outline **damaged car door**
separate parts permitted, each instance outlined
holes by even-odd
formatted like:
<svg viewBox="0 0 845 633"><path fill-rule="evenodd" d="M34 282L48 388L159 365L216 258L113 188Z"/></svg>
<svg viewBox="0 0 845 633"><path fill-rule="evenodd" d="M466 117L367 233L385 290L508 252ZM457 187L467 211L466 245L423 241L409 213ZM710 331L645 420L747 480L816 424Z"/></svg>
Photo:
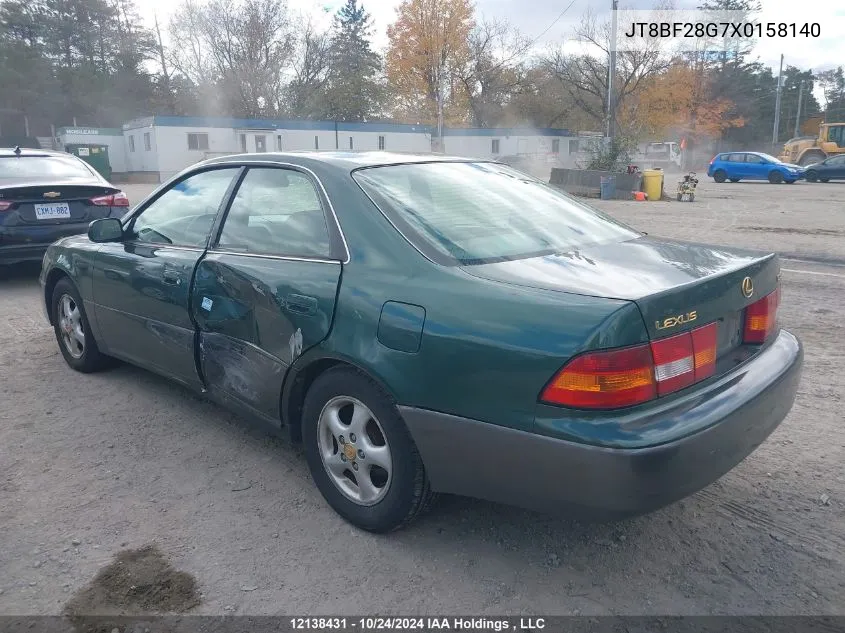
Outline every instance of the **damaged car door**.
<svg viewBox="0 0 845 633"><path fill-rule="evenodd" d="M330 331L344 254L337 251L338 241L332 238L332 231L340 232L331 215L327 213L328 201L320 192L315 178L309 173L286 167L251 166L243 177L208 251L199 263L192 292L192 312L199 329L199 366L210 397L223 403L278 424L281 388L288 367L301 353L323 340Z"/></svg>
<svg viewBox="0 0 845 633"><path fill-rule="evenodd" d="M176 181L134 212L124 225L124 237L121 241L103 244L98 251L93 269L93 296L94 312L100 333L100 341L106 353L150 369L193 388L201 387L195 361L195 328L190 318L189 299L192 273L204 250L216 217L240 169L228 166L195 172Z"/></svg>

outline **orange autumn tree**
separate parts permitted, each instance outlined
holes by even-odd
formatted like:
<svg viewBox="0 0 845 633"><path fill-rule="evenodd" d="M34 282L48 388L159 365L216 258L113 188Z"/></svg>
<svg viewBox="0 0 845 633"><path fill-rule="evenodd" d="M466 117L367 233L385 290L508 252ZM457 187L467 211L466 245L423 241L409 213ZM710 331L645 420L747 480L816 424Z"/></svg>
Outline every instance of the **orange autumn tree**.
<svg viewBox="0 0 845 633"><path fill-rule="evenodd" d="M680 62L671 65L666 71L649 79L648 83L621 115L623 126L638 138L657 140L669 140L683 136L693 143L720 138L726 129L744 126L745 120L741 117L731 115L734 105L730 99L710 97L710 87L706 76L691 66Z"/></svg>
<svg viewBox="0 0 845 633"><path fill-rule="evenodd" d="M445 123L460 123L466 120L468 108L465 96L459 88L458 70L465 64L469 54L469 37L474 25L474 8L470 0L404 0L397 9L397 19L387 30L389 43L385 61L387 78L395 98L397 117L413 122L436 123L438 114L438 100L442 86Z"/></svg>

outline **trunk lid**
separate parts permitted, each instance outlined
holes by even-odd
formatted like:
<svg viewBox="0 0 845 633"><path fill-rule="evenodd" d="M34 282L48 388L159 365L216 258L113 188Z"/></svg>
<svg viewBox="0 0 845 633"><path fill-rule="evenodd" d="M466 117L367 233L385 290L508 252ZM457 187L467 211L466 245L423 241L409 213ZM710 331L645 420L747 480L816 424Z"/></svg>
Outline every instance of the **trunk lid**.
<svg viewBox="0 0 845 633"><path fill-rule="evenodd" d="M721 354L740 345L742 336L743 309L777 288L779 263L776 255L758 253L737 249L642 237L631 241L594 246L571 252L517 260L462 267L466 273L489 280L585 295L634 301L639 308L651 340L677 334L716 321L719 333L717 353ZM745 277L750 278L754 291L747 297L742 288Z"/></svg>
<svg viewBox="0 0 845 633"><path fill-rule="evenodd" d="M106 217L110 214L111 207L94 205L89 201L93 198L113 194L120 190L110 186L70 181L59 183L40 183L36 181L22 184L17 183L13 186L0 187L0 200L13 204L8 210L2 212L6 217L6 222L21 225L41 225L74 224L89 222L95 219Z"/></svg>

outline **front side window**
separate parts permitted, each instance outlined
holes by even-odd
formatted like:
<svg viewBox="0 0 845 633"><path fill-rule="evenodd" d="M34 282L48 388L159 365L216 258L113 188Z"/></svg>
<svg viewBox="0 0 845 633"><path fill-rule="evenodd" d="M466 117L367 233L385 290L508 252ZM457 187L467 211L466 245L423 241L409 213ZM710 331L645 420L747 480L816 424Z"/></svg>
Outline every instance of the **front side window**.
<svg viewBox="0 0 845 633"><path fill-rule="evenodd" d="M747 154L745 157L745 162L749 164L762 164L765 162L764 159L759 156L751 154Z"/></svg>
<svg viewBox="0 0 845 633"><path fill-rule="evenodd" d="M330 253L329 235L324 212L315 187L307 176L297 171L275 168L252 168L247 173L239 187L223 225L218 244L222 249L255 254L284 256L329 257Z"/></svg>
<svg viewBox="0 0 845 633"><path fill-rule="evenodd" d="M739 154L729 154L726 160L729 162L745 162L745 155L741 154L737 153Z"/></svg>
<svg viewBox="0 0 845 633"><path fill-rule="evenodd" d="M359 169L352 176L376 204L418 249L445 264L477 264L566 252L590 245L630 240L640 236L638 232L583 204L542 182L503 165L479 162L434 162Z"/></svg>
<svg viewBox="0 0 845 633"><path fill-rule="evenodd" d="M176 183L144 209L130 224L130 233L133 239L141 242L185 246L204 246L223 198L239 168L226 168L197 173Z"/></svg>
<svg viewBox="0 0 845 633"><path fill-rule="evenodd" d="M826 161L826 164L831 165L837 166L841 166L845 165L845 155L840 155L842 156L837 156L830 159Z"/></svg>

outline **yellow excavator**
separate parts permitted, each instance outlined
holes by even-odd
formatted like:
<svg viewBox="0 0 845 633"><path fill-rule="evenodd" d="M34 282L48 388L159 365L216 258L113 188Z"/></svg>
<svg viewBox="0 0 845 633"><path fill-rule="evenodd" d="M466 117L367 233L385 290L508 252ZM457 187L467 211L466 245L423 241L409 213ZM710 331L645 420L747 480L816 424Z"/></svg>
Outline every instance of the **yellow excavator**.
<svg viewBox="0 0 845 633"><path fill-rule="evenodd" d="M830 156L841 154L845 154L845 123L822 123L819 127L818 136L803 136L792 138L784 144L783 153L778 157L782 162L804 166L820 162Z"/></svg>

